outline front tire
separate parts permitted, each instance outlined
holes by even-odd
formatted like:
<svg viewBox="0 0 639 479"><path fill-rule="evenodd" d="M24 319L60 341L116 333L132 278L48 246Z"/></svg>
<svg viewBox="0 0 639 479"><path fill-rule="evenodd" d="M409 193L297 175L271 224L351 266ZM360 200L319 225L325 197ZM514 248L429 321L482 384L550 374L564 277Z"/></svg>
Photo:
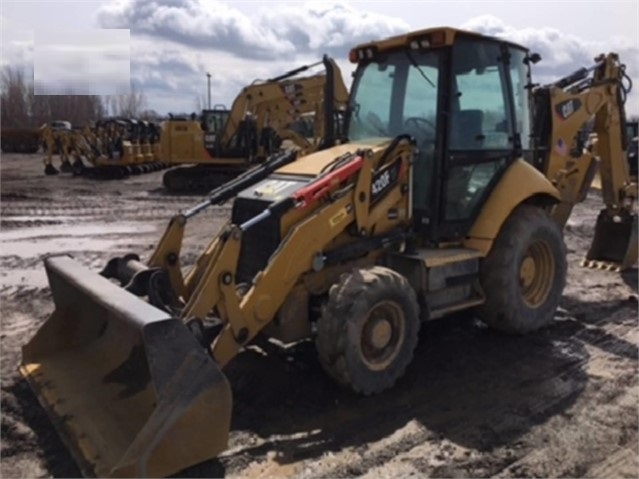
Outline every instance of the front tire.
<svg viewBox="0 0 639 479"><path fill-rule="evenodd" d="M416 294L406 279L395 271L379 266L368 268L355 269L341 276L340 281L330 288L328 301L317 324L316 345L320 361L324 369L340 384L365 395L378 393L392 386L404 373L411 360L417 343L420 324Z"/></svg>
<svg viewBox="0 0 639 479"><path fill-rule="evenodd" d="M486 302L478 308L479 317L489 326L508 333L523 334L536 330L550 323L560 302L566 279L566 251L561 229L544 209L530 205L522 205L517 207L503 225L488 256L482 262L480 273L481 283L486 296Z"/></svg>

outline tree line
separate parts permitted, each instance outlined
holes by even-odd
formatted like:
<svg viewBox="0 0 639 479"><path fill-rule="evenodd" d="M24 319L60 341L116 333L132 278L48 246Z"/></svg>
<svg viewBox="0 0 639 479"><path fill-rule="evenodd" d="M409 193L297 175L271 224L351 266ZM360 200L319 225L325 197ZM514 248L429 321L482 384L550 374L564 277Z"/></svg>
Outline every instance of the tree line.
<svg viewBox="0 0 639 479"><path fill-rule="evenodd" d="M137 118L147 120L159 120L158 113L147 108L147 101L143 92L132 83L129 94L121 95L75 95L71 94L55 95L35 95L36 86L33 80L26 77L24 70L8 66L3 69L0 81L0 112L3 128L37 128L46 123L57 120L70 122L75 126L84 126L94 121L108 117L118 117Z"/></svg>

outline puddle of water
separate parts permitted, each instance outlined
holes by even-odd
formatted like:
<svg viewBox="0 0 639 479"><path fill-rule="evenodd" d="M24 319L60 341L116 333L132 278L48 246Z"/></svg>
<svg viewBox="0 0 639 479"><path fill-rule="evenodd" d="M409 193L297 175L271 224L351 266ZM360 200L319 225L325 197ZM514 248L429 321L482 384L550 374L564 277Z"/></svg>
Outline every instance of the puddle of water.
<svg viewBox="0 0 639 479"><path fill-rule="evenodd" d="M4 256L15 256L26 258L48 254L78 251L102 251L107 252L118 244L130 243L132 236L156 232L156 226L132 223L103 225L105 224L97 224L46 226L33 228L24 228L0 232L0 254Z"/></svg>
<svg viewBox="0 0 639 479"><path fill-rule="evenodd" d="M44 267L38 269L28 269L6 270L0 274L0 290L3 291L10 287L25 286L40 288L48 287L48 279Z"/></svg>

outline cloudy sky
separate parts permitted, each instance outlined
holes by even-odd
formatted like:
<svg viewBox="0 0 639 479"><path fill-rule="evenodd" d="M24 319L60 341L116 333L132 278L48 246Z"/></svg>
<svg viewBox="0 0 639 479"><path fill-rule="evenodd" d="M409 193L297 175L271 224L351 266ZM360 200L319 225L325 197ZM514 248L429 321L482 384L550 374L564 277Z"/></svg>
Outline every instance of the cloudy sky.
<svg viewBox="0 0 639 479"><path fill-rule="evenodd" d="M23 0L2 0L0 15L2 34L2 65L25 66L30 74L36 64L36 80L49 82L50 89L78 80L83 86L87 77L96 79L94 83L118 85L124 75L144 91L149 107L161 112L189 112L195 109L197 95L206 97L207 87L206 71L211 73L212 103L230 104L241 88L256 79L272 77L303 64L314 63L326 52L338 60L348 84L352 67L346 60L350 47L357 43L417 29L438 26L460 27L503 37L522 44L541 54L543 61L534 69L537 81L548 81L590 64L597 53L612 51L619 52L639 90L639 4L637 0L613 1L564 0L454 1L312 1L308 2L185 0L103 0L99 1ZM123 35L86 41L83 51L74 56L70 41L63 41L64 34L55 35L54 26L65 32L90 29L130 30L130 46L124 46ZM630 113L639 114L639 95L634 93L627 106ZM100 58L99 64L86 59L87 51L90 58ZM124 58L130 52L130 69Z"/></svg>
<svg viewBox="0 0 639 479"><path fill-rule="evenodd" d="M112 95L130 93L130 31L126 29L93 29L55 31L51 30L34 30L33 73L36 94L46 95L71 93L79 95Z"/></svg>

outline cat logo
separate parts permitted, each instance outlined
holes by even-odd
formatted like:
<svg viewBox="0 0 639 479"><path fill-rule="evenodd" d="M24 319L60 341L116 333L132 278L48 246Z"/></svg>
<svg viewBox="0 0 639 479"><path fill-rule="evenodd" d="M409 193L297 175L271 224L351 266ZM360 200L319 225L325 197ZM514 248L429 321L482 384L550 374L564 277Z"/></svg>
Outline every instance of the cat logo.
<svg viewBox="0 0 639 479"><path fill-rule="evenodd" d="M576 99L571 99L558 104L555 106L555 111L562 120L565 120L571 116L580 109L582 105L580 100Z"/></svg>

